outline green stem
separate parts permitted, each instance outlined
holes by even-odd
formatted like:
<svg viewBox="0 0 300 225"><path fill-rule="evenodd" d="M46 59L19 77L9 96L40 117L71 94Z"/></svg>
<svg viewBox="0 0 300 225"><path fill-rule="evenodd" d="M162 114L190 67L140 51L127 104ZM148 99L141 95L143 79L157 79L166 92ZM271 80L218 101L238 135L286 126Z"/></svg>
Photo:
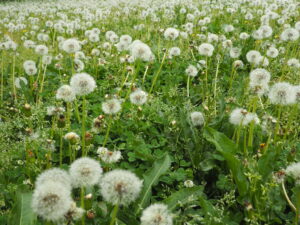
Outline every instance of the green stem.
<svg viewBox="0 0 300 225"><path fill-rule="evenodd" d="M63 130L64 129L60 128L60 145L59 156L60 168L62 165L62 160L63 156L62 158L63 150Z"/></svg>
<svg viewBox="0 0 300 225"><path fill-rule="evenodd" d="M146 69L144 73L142 81L142 85L144 85L144 84L146 77L149 67L150 66L146 66Z"/></svg>
<svg viewBox="0 0 300 225"><path fill-rule="evenodd" d="M238 128L236 136L236 144L239 145L240 137L241 130L242 128L242 121L240 125L238 125Z"/></svg>
<svg viewBox="0 0 300 225"><path fill-rule="evenodd" d="M78 105L77 100L76 98L74 102L75 106L75 114L78 122L80 123L81 121L79 114Z"/></svg>
<svg viewBox="0 0 300 225"><path fill-rule="evenodd" d="M166 52L165 52L162 59L159 69L156 74L154 78L150 89L149 94L151 94L155 85L156 82L161 70L165 60L166 56Z"/></svg>
<svg viewBox="0 0 300 225"><path fill-rule="evenodd" d="M65 103L67 104L67 108L66 106L67 110L67 114L66 117L67 115L66 121L67 119L67 128L69 132L71 129L71 124L70 120L71 116L71 107L70 102Z"/></svg>
<svg viewBox="0 0 300 225"><path fill-rule="evenodd" d="M112 218L110 224L111 225L115 225L116 217L117 219L118 207L119 209L118 203L116 206L115 204L112 214Z"/></svg>
<svg viewBox="0 0 300 225"><path fill-rule="evenodd" d="M247 144L247 129L244 129L244 143L243 141L244 149L244 153L246 157L248 155Z"/></svg>
<svg viewBox="0 0 300 225"><path fill-rule="evenodd" d="M230 77L229 91L228 92L230 93L232 86L233 81L236 73L236 70L232 64L231 76Z"/></svg>
<svg viewBox="0 0 300 225"><path fill-rule="evenodd" d="M248 141L248 147L252 148L253 144L253 140L254 128L255 123L253 120L250 124L249 132ZM252 104L253 106L252 112L255 113L257 106L257 97L254 97Z"/></svg>
<svg viewBox="0 0 300 225"><path fill-rule="evenodd" d="M281 115L282 107L283 106L279 105L278 110L277 120L274 136L274 142L276 142L278 138L279 135L278 134L280 126L280 119Z"/></svg>
<svg viewBox="0 0 300 225"><path fill-rule="evenodd" d="M187 97L191 96L190 95L189 89L190 83L190 77L188 74L187 83Z"/></svg>
<svg viewBox="0 0 300 225"><path fill-rule="evenodd" d="M208 66L209 68L208 61L208 57L206 57L206 64L205 79L205 84L204 99L205 99L207 95L208 81L208 68L209 70Z"/></svg>
<svg viewBox="0 0 300 225"><path fill-rule="evenodd" d="M1 101L1 105L3 104L3 100L4 84L4 52L2 49L2 59L1 63L2 61L1 66L1 93L0 91L1 99L0 97Z"/></svg>
<svg viewBox="0 0 300 225"><path fill-rule="evenodd" d="M43 91L45 77L47 68L46 64L45 66L42 77L41 86L39 93L39 95L37 96L37 100L38 106L40 104L41 100L41 95Z"/></svg>
<svg viewBox="0 0 300 225"><path fill-rule="evenodd" d="M84 187L81 187L81 192L79 193L81 193L80 197L82 198L80 198L81 202L80 200L81 204L81 208L84 209L85 209L85 198L84 200L85 195L85 191ZM84 225L85 225L85 214L84 214L81 219L81 224Z"/></svg>
<svg viewBox="0 0 300 225"><path fill-rule="evenodd" d="M82 145L82 156L86 156L86 154L85 147L86 149L85 142L86 126L86 101L85 96L83 96L82 103L82 128L81 126L82 130L82 141L81 139Z"/></svg>
<svg viewBox="0 0 300 225"><path fill-rule="evenodd" d="M219 69L220 63L218 59L218 61L215 75L214 90L214 104L215 102L214 107L215 116L217 113L217 82Z"/></svg>
<svg viewBox="0 0 300 225"><path fill-rule="evenodd" d="M125 100L128 99L130 93L134 85L135 80L137 77L139 73L141 64L141 63L139 59L137 62L137 68L132 76L132 77L129 89L128 90L125 97Z"/></svg>
<svg viewBox="0 0 300 225"><path fill-rule="evenodd" d="M107 143L110 130L112 122L112 116L110 115L107 129L103 144L103 147L105 147L106 143Z"/></svg>
<svg viewBox="0 0 300 225"><path fill-rule="evenodd" d="M294 212L297 212L297 209L296 208L289 198L287 193L286 190L284 182L284 179L282 182L282 189L285 197L289 205Z"/></svg>
<svg viewBox="0 0 300 225"><path fill-rule="evenodd" d="M16 56L14 53L13 59L12 74L12 83L13 99L16 100L17 98L16 92L15 81L15 66Z"/></svg>

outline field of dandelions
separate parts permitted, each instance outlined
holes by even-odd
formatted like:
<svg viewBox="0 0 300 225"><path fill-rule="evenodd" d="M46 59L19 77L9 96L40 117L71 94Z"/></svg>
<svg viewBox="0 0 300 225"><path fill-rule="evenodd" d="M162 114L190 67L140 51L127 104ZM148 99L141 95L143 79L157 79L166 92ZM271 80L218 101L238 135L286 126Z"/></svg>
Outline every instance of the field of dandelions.
<svg viewBox="0 0 300 225"><path fill-rule="evenodd" d="M87 0L83 1L55 0L0 3L0 225L9 225L205 225L298 225L300 218L300 104L300 4L298 0L208 0L204 1L182 0Z"/></svg>

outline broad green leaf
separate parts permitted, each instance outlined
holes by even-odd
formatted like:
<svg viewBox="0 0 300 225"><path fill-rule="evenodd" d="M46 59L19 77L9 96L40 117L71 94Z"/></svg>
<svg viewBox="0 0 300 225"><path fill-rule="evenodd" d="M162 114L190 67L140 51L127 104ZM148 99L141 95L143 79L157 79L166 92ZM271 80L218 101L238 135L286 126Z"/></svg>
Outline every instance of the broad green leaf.
<svg viewBox="0 0 300 225"><path fill-rule="evenodd" d="M123 222L125 224L135 225L139 225L140 223L138 222L130 209L125 209L127 210L121 210L119 211L117 216L118 220Z"/></svg>
<svg viewBox="0 0 300 225"><path fill-rule="evenodd" d="M17 203L16 212L16 216L14 222L15 225L34 225L36 221L36 216L32 210L31 206L32 194L33 193L19 193L17 199L18 199Z"/></svg>
<svg viewBox="0 0 300 225"><path fill-rule="evenodd" d="M182 203L183 204L187 203L192 199L193 199L202 195L203 187L201 186L194 186L196 187L186 188L182 189L174 193L166 199L164 201L165 204L167 204L169 209L171 210L175 208L178 203Z"/></svg>
<svg viewBox="0 0 300 225"><path fill-rule="evenodd" d="M152 191L152 186L156 185L158 183L160 176L164 174L169 168L171 164L171 160L168 154L165 155L165 156L158 160L154 162L154 164L152 168L145 173L144 178L143 188L141 194L141 196L138 201L138 211L144 208L149 204L150 199Z"/></svg>
<svg viewBox="0 0 300 225"><path fill-rule="evenodd" d="M219 151L225 159L232 174L240 195L243 196L247 195L249 185L248 181L246 177L243 172L243 166L240 160L234 156L234 153L237 152L237 148L233 142L228 137L221 133L211 128L207 127L206 127L204 131L204 136L207 140L208 141L212 143L216 146L217 151Z"/></svg>
<svg viewBox="0 0 300 225"><path fill-rule="evenodd" d="M217 214L218 214L216 210L212 204L207 200L200 196L199 199L199 203L201 207L204 211L204 212L206 215L207 216L216 216L217 218Z"/></svg>
<svg viewBox="0 0 300 225"><path fill-rule="evenodd" d="M263 178L263 180L269 176L272 172L275 165L274 166L274 161L276 161L278 156L278 154L276 150L275 149L271 149L269 148L261 157L258 161L258 170L260 174Z"/></svg>

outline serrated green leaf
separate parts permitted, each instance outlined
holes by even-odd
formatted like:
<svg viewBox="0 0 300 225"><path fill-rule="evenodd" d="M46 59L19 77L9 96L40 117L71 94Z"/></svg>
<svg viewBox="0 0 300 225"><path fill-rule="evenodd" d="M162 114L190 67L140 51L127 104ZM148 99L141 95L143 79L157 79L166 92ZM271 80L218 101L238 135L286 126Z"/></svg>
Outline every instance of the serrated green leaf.
<svg viewBox="0 0 300 225"><path fill-rule="evenodd" d="M175 208L178 203L180 203L184 204L190 201L190 197L197 197L202 195L203 187L201 186L194 186L196 187L186 188L182 189L174 193L166 199L164 201L165 204L167 204L169 209L171 210Z"/></svg>
<svg viewBox="0 0 300 225"><path fill-rule="evenodd" d="M204 136L206 140L212 143L216 146L217 151L220 152L225 159L230 170L232 174L240 195L245 196L246 195L248 191L249 183L246 177L243 172L243 167L239 159L237 159L234 155L235 152L237 152L237 148L233 141L223 134L207 126L204 130Z"/></svg>
<svg viewBox="0 0 300 225"><path fill-rule="evenodd" d="M159 181L160 176L164 174L169 168L171 164L171 160L168 154L165 155L165 156L158 160L154 162L153 168L152 168L145 173L144 178L144 185L141 193L141 197L139 199L137 204L139 208L138 211L146 207L149 203L152 191L152 186L156 185Z"/></svg>

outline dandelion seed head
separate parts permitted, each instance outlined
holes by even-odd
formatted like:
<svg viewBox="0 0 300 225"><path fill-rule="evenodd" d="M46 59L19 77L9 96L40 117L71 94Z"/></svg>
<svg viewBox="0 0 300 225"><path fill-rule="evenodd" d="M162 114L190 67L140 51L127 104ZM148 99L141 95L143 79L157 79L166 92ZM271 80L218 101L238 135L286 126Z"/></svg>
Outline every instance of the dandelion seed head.
<svg viewBox="0 0 300 225"><path fill-rule="evenodd" d="M170 213L166 205L164 204L157 203L151 205L144 210L141 217L141 225L172 225L173 223L172 215Z"/></svg>
<svg viewBox="0 0 300 225"><path fill-rule="evenodd" d="M105 201L110 203L114 205L118 204L121 205L128 205L137 199L140 193L142 186L142 181L133 173L129 171L118 169L116 169L109 172L105 173L103 177L100 182L100 190L103 197Z"/></svg>
<svg viewBox="0 0 300 225"><path fill-rule="evenodd" d="M65 214L67 213L72 203L70 195L70 190L65 186L58 182L45 182L37 187L34 191L32 197L32 203L31 205L34 212L39 216L48 221L57 221L63 219Z"/></svg>
<svg viewBox="0 0 300 225"><path fill-rule="evenodd" d="M70 85L75 94L80 96L89 94L89 93L93 92L96 87L96 83L93 77L90 75L86 73L78 73L74 75L73 75L70 81Z"/></svg>
<svg viewBox="0 0 300 225"><path fill-rule="evenodd" d="M72 180L72 183L73 187L85 187L92 186L99 182L101 176L103 171L101 167L99 162L91 158L87 157L83 157L76 160L71 164L69 172Z"/></svg>

